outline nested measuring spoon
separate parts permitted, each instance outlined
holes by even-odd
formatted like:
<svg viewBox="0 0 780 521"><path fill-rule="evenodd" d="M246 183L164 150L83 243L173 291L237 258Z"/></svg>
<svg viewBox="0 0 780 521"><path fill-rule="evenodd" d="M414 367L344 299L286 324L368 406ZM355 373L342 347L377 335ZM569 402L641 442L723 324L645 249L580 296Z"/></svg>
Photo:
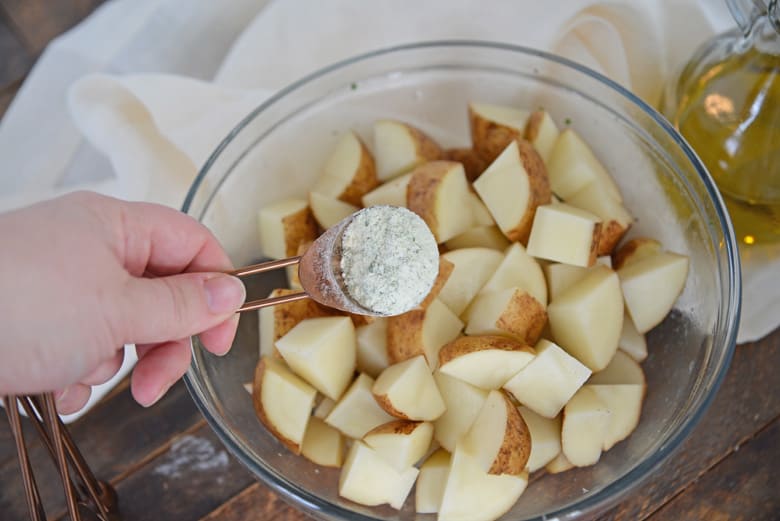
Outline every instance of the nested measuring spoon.
<svg viewBox="0 0 780 521"><path fill-rule="evenodd" d="M403 313L419 305L431 289L438 274L438 248L434 237L426 224L419 216L405 208L383 205L363 209L342 220L316 239L302 256L263 263L234 270L230 273L239 277L273 270L296 264L303 292L248 302L238 310L246 311L307 298L311 298L323 305L351 313L375 316L390 316Z"/></svg>

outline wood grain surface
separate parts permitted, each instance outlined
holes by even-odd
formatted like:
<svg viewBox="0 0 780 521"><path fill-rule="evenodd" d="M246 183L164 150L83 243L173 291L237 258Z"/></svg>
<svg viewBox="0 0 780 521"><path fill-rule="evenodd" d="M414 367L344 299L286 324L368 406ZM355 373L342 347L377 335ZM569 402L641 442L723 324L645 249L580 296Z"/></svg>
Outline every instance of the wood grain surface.
<svg viewBox="0 0 780 521"><path fill-rule="evenodd" d="M126 379L84 418L69 427L97 475L111 482L118 490L123 520L304 521L306 516L290 506L248 473L222 446L197 411L181 382L156 406L146 410L133 402ZM605 521L642 520L770 521L780 519L780 487L774 474L780 465L780 329L761 341L738 347L729 372L712 405L686 442L637 492L600 518ZM101 4L103 0L0 0L0 114L4 113L29 68L51 39L75 24ZM4 414L0 416L0 519L10 521L28 519L13 446ZM64 518L64 499L51 463L39 443L30 435L30 452L51 520Z"/></svg>

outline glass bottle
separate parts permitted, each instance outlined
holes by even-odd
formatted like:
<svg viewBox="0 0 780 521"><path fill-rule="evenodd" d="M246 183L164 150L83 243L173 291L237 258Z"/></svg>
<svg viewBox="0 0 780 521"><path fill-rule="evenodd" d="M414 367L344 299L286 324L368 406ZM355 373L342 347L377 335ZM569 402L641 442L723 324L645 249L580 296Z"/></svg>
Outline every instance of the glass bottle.
<svg viewBox="0 0 780 521"><path fill-rule="evenodd" d="M780 243L780 0L725 0L738 25L737 29L718 35L700 47L668 90L664 105L664 111L697 153L717 183L731 214L738 240L744 245Z"/></svg>

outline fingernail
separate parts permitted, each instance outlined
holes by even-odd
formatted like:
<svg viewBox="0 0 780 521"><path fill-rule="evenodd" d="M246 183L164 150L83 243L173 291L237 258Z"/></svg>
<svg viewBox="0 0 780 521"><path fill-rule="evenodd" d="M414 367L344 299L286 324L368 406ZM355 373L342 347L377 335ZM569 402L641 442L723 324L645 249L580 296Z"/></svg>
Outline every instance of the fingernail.
<svg viewBox="0 0 780 521"><path fill-rule="evenodd" d="M175 381L163 387L156 397L151 401L143 405L143 407L147 408L152 406L159 402L168 391L176 382Z"/></svg>
<svg viewBox="0 0 780 521"><path fill-rule="evenodd" d="M236 311L244 302L246 297L246 291L244 285L238 278L227 275L218 275L205 281L204 286L207 299L207 305L210 311L215 314L223 314Z"/></svg>
<svg viewBox="0 0 780 521"><path fill-rule="evenodd" d="M56 391L54 394L55 400L55 404L58 408L61 403L63 403L64 399L68 393L69 388L64 389L60 391Z"/></svg>

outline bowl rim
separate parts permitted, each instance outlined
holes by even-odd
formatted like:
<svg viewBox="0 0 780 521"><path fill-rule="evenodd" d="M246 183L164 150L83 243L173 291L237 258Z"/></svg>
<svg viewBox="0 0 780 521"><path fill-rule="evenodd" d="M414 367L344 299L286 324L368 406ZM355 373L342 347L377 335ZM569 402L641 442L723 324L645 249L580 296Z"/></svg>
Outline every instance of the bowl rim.
<svg viewBox="0 0 780 521"><path fill-rule="evenodd" d="M603 84L640 109L671 137L697 172L716 210L718 228L725 236L720 246L725 260L727 283L723 289L729 297L725 305L725 314L719 313L715 323L715 332L725 331L725 350L720 358L720 365L710 379L711 388L707 394L703 395L665 443L658 447L657 451L616 480L592 495L535 519L542 520L574 518L585 512L602 512L615 505L644 481L681 446L711 404L728 370L734 353L741 311L741 281L740 260L733 227L723 200L712 178L695 152L669 121L654 108L620 84L600 73L568 59L542 50L496 41L472 39L445 39L408 43L381 48L337 61L306 75L276 92L241 120L216 147L196 176L182 205L182 212L188 212L205 177L225 148L254 118L281 99L323 76L356 63L391 54L435 48L466 48L508 51L538 58L573 69ZM355 521L378 521L376 517L370 517L344 508L321 498L272 472L248 457L230 431L221 425L216 409L206 401L201 385L196 380L196 363L194 357L184 378L186 386L196 405L220 440L240 462L275 492L298 508ZM721 278L724 274L721 266L717 272Z"/></svg>

